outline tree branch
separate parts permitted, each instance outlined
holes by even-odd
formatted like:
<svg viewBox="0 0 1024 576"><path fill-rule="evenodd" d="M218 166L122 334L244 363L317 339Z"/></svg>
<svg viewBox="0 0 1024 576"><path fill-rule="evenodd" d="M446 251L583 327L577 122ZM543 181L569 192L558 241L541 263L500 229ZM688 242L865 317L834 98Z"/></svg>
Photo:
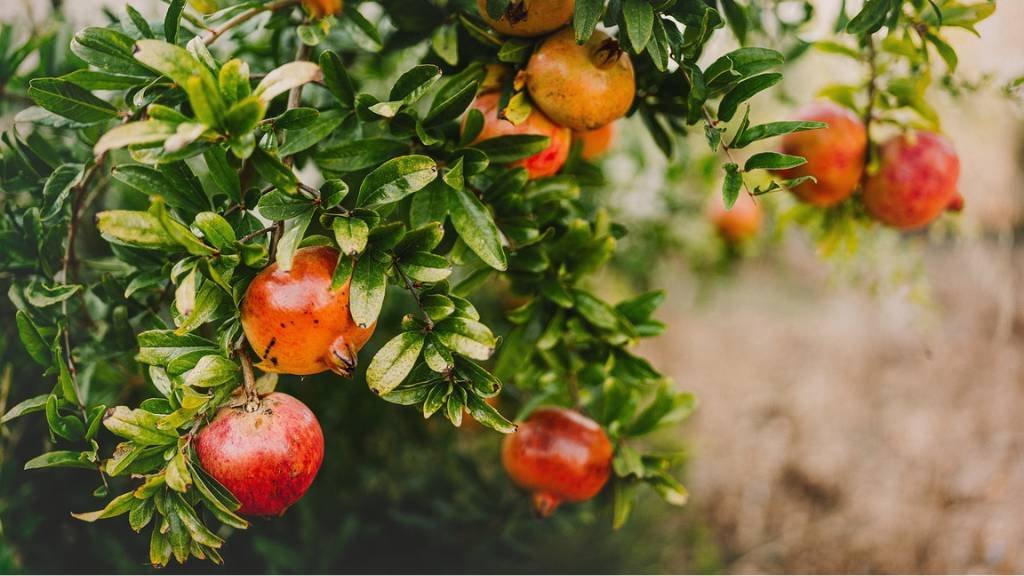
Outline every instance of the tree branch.
<svg viewBox="0 0 1024 576"><path fill-rule="evenodd" d="M300 0L276 0L267 4L253 8L239 14L220 27L213 30L209 36L204 40L205 46L210 46L226 32L246 22L256 16L264 12L268 11L272 12L298 4Z"/></svg>

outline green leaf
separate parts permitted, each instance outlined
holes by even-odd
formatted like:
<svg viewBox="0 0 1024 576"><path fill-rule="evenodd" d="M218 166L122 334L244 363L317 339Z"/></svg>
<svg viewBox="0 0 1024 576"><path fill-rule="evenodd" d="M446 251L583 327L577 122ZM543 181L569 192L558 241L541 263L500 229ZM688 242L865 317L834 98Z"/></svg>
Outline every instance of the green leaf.
<svg viewBox="0 0 1024 576"><path fill-rule="evenodd" d="M324 85L335 98L340 103L347 109L353 109L355 101L355 89L341 58L336 52L328 50L321 53L319 60L320 67L322 71Z"/></svg>
<svg viewBox="0 0 1024 576"><path fill-rule="evenodd" d="M195 227L199 229L207 241L219 250L223 250L232 246L237 240L235 233L229 222L225 218L214 212L205 211L196 215L194 222Z"/></svg>
<svg viewBox="0 0 1024 576"><path fill-rule="evenodd" d="M434 32L431 38L431 46L435 54L448 64L454 66L458 64L458 28L454 25L444 25L437 28Z"/></svg>
<svg viewBox="0 0 1024 576"><path fill-rule="evenodd" d="M88 27L76 33L71 43L71 51L84 61L106 72L116 74L125 74L133 76L152 77L151 73L134 59L133 52L135 41L130 37L120 32L110 28Z"/></svg>
<svg viewBox="0 0 1024 576"><path fill-rule="evenodd" d="M345 5L343 15L340 19L340 25L346 35L361 48L369 52L379 52L383 47L383 42L375 26L364 17L359 11L356 6L350 3Z"/></svg>
<svg viewBox="0 0 1024 576"><path fill-rule="evenodd" d="M388 100L399 101L406 105L411 105L420 99L441 76L441 69L435 65L422 64L414 67L402 74L391 89Z"/></svg>
<svg viewBox="0 0 1024 576"><path fill-rule="evenodd" d="M745 44L748 25L747 18L743 7L735 0L721 0L722 8L730 28L740 44Z"/></svg>
<svg viewBox="0 0 1024 576"><path fill-rule="evenodd" d="M130 409L125 406L118 406L113 408L104 420L103 424L112 433L142 446L158 446L171 444L177 441L177 434L162 430L157 427L158 416L140 409Z"/></svg>
<svg viewBox="0 0 1024 576"><path fill-rule="evenodd" d="M661 18L654 18L652 30L652 37L646 47L647 51L656 67L660 72L667 72L671 51L665 26ZM670 26L675 26L670 21Z"/></svg>
<svg viewBox="0 0 1024 576"><path fill-rule="evenodd" d="M56 467L64 467L90 469L94 470L98 468L98 464L95 460L95 454L91 452L63 451L55 451L46 453L31 459L25 463L24 469L27 470Z"/></svg>
<svg viewBox="0 0 1024 576"><path fill-rule="evenodd" d="M165 481L168 487L177 492L184 494L192 483L191 475L188 471L182 452L178 449L174 454L169 461L165 470Z"/></svg>
<svg viewBox="0 0 1024 576"><path fill-rule="evenodd" d="M550 145L550 138L546 136L529 134L512 134L493 138L474 144L474 147L485 153L492 163L504 163L513 162L533 155L543 151Z"/></svg>
<svg viewBox="0 0 1024 576"><path fill-rule="evenodd" d="M311 126L299 129L289 129L284 132L284 144L279 148L279 153L283 158L308 149L322 141L340 126L345 117L342 111L332 110L319 115L319 119Z"/></svg>
<svg viewBox="0 0 1024 576"><path fill-rule="evenodd" d="M573 298L575 302L577 311L590 323L596 327L608 331L617 331L620 327L619 317L614 309L604 301L586 291L575 289L573 292Z"/></svg>
<svg viewBox="0 0 1024 576"><path fill-rule="evenodd" d="M168 536L161 531L160 523L157 523L151 535L149 550L149 554L150 564L154 567L163 567L167 565L170 560L172 551Z"/></svg>
<svg viewBox="0 0 1024 576"><path fill-rule="evenodd" d="M467 407L472 417L478 422L499 432L508 434L516 431L517 426L509 421L496 410L475 394L469 394L467 400Z"/></svg>
<svg viewBox="0 0 1024 576"><path fill-rule="evenodd" d="M132 145L153 145L162 143L176 132L176 126L171 123L153 119L144 121L126 123L113 128L102 135L93 148L93 153L98 156L112 150Z"/></svg>
<svg viewBox="0 0 1024 576"><path fill-rule="evenodd" d="M200 197L191 190L178 186L162 172L149 166L134 164L123 164L114 167L111 172L112 177L145 195L162 197L169 206L185 210L189 213L194 213L211 208L208 199L204 196Z"/></svg>
<svg viewBox="0 0 1024 576"><path fill-rule="evenodd" d="M456 91L449 93L439 92L433 101L429 112L424 120L424 125L431 127L436 126L455 119L462 115L471 104L475 96L479 86L478 82L473 81L466 84Z"/></svg>
<svg viewBox="0 0 1024 576"><path fill-rule="evenodd" d="M237 377L239 373L239 366L233 361L221 355L210 354L201 358L193 369L184 374L184 385L199 388L207 388L237 381Z"/></svg>
<svg viewBox="0 0 1024 576"><path fill-rule="evenodd" d="M489 328L485 325L477 321L465 318L450 317L435 324L435 333L444 345L455 352L476 360L487 360L493 352L497 342Z"/></svg>
<svg viewBox="0 0 1024 576"><path fill-rule="evenodd" d="M751 156L746 162L743 170L748 171L757 169L776 170L781 170L791 168L805 164L807 160L802 157L772 152L763 152Z"/></svg>
<svg viewBox="0 0 1024 576"><path fill-rule="evenodd" d="M16 322L20 339L27 352L36 362L45 368L52 365L52 354L49 346L43 338L35 324L29 316L22 310L18 310L15 315Z"/></svg>
<svg viewBox="0 0 1024 576"><path fill-rule="evenodd" d="M355 256L363 252L366 246L369 232L366 222L360 219L351 217L339 217L332 222L332 226L338 246L342 252L350 256Z"/></svg>
<svg viewBox="0 0 1024 576"><path fill-rule="evenodd" d="M166 12L164 20L164 35L167 41L173 44L177 41L177 37L182 13L185 7L186 0L171 0Z"/></svg>
<svg viewBox="0 0 1024 576"><path fill-rule="evenodd" d="M452 268L444 257L428 252L413 252L399 259L398 266L402 272L417 282L435 283L445 279L452 273Z"/></svg>
<svg viewBox="0 0 1024 576"><path fill-rule="evenodd" d="M408 143L387 139L374 138L370 139L359 140L333 147L320 150L315 157L315 161L322 169L337 172L351 172L363 170L375 166L408 150Z"/></svg>
<svg viewBox="0 0 1024 576"><path fill-rule="evenodd" d="M718 119L727 122L732 119L740 104L745 102L758 93L778 83L782 78L782 74L776 73L768 73L745 79L739 83L723 97L718 109Z"/></svg>
<svg viewBox="0 0 1024 576"><path fill-rule="evenodd" d="M298 248L312 219L314 212L310 211L285 222L285 231L282 235L278 244L276 254L276 263L281 271L290 271L294 254Z"/></svg>
<svg viewBox="0 0 1024 576"><path fill-rule="evenodd" d="M431 157L419 155L410 155L391 159L368 174L361 183L357 199L357 206L371 208L395 202L421 189L437 177L437 165Z"/></svg>
<svg viewBox="0 0 1024 576"><path fill-rule="evenodd" d="M892 0L866 0L862 9L847 25L846 30L849 34L857 35L874 33L882 27L889 11L892 7Z"/></svg>
<svg viewBox="0 0 1024 576"><path fill-rule="evenodd" d="M367 383L371 390L379 395L386 394L394 389L402 382L412 369L424 345L425 337L421 332L404 332L389 340L375 355L367 369L366 376Z"/></svg>
<svg viewBox="0 0 1024 576"><path fill-rule="evenodd" d="M356 263L353 271L350 289L350 310L352 317L360 327L364 328L373 324L380 312L386 292L387 278L386 272L390 266L390 260L385 256L376 254L373 250L362 255Z"/></svg>
<svg viewBox="0 0 1024 576"><path fill-rule="evenodd" d="M954 73L958 65L958 57L955 50L947 42L937 35L931 32L927 32L926 37L933 45L945 62L950 73Z"/></svg>
<svg viewBox="0 0 1024 576"><path fill-rule="evenodd" d="M622 4L622 23L626 29L626 35L634 52L638 54L645 49L652 35L654 18L654 12L649 0L624 0Z"/></svg>
<svg viewBox="0 0 1024 576"><path fill-rule="evenodd" d="M737 81L780 65L784 63L785 57L778 51L765 48L749 47L732 51L720 57L707 67L704 73L705 81L712 90L723 90Z"/></svg>
<svg viewBox="0 0 1024 576"><path fill-rule="evenodd" d="M490 266L495 269L505 271L508 266L508 261L503 249L499 231L490 213L477 197L467 190L455 190L449 188L447 192L448 200L448 207L453 225L461 238L471 250Z"/></svg>
<svg viewBox="0 0 1024 576"><path fill-rule="evenodd" d="M665 502L677 506L685 505L688 500L689 496L688 492L685 487L667 473L663 472L656 472L644 480L662 497Z"/></svg>
<svg viewBox="0 0 1024 576"><path fill-rule="evenodd" d="M287 220L309 212L313 209L313 205L307 198L299 196L291 196L278 190L274 190L261 196L257 204L256 208L260 215L267 219L276 221L281 220Z"/></svg>
<svg viewBox="0 0 1024 576"><path fill-rule="evenodd" d="M305 61L294 61L285 64L269 72L260 82L254 90L252 95L268 103L276 96L304 84L321 79L320 67L316 63Z"/></svg>
<svg viewBox="0 0 1024 576"><path fill-rule="evenodd" d="M742 148L754 142L765 139L781 135L802 131L818 129L827 127L827 124L822 122L802 121L781 121L752 126L741 131L736 135L730 144L730 148Z"/></svg>
<svg viewBox="0 0 1024 576"><path fill-rule="evenodd" d="M111 243L140 248L163 250L178 247L178 243L169 235L157 217L147 212L122 210L113 210L98 213L96 219L97 227L104 239Z"/></svg>
<svg viewBox="0 0 1024 576"><path fill-rule="evenodd" d="M724 164L725 176L722 191L724 204L727 210L731 209L737 200L743 181L737 165L733 163Z"/></svg>
<svg viewBox="0 0 1024 576"><path fill-rule="evenodd" d="M39 106L53 113L78 122L87 124L99 122L117 117L118 113L117 109L105 101L95 96L87 90L73 83L56 78L37 78L29 82L28 96Z"/></svg>
<svg viewBox="0 0 1024 576"><path fill-rule="evenodd" d="M0 420L0 424L4 424L21 416L37 412L44 411L49 394L43 394L38 396L30 398L18 403L5 413Z"/></svg>
<svg viewBox="0 0 1024 576"><path fill-rule="evenodd" d="M111 501L101 510L93 512L83 513L72 513L71 515L77 519L89 522L93 522L100 519L104 519L114 517L125 514L129 512L135 499L132 493L128 492L117 497Z"/></svg>
<svg viewBox="0 0 1024 576"><path fill-rule="evenodd" d="M297 192L297 179L292 169L284 165L278 157L257 146L249 159L259 175L276 188L294 196Z"/></svg>
<svg viewBox="0 0 1024 576"><path fill-rule="evenodd" d="M636 500L636 482L620 478L616 478L614 482L613 526L614 531L625 525L631 513Z"/></svg>
<svg viewBox="0 0 1024 576"><path fill-rule="evenodd" d="M583 44L589 39L602 16L604 11L604 0L577 0L574 7L573 24L574 31L577 44Z"/></svg>
<svg viewBox="0 0 1024 576"><path fill-rule="evenodd" d="M253 130L264 117L267 104L256 96L252 95L242 98L228 109L222 113L223 120L212 119L216 122L220 122L226 132L236 137L247 135Z"/></svg>
<svg viewBox="0 0 1024 576"><path fill-rule="evenodd" d="M201 66L189 52L183 48L159 40L143 39L135 43L136 50L134 54L135 59L151 69L167 77L180 86L185 87L189 78L200 73Z"/></svg>

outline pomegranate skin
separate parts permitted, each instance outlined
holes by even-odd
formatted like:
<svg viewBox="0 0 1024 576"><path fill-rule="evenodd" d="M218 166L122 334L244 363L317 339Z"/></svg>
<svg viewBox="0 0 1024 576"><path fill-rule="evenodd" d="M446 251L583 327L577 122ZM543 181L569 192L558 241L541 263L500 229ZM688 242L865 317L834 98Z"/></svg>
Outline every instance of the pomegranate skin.
<svg viewBox="0 0 1024 576"><path fill-rule="evenodd" d="M526 0L517 4L510 5L510 11L517 12L514 21L507 14L496 20L490 17L486 8L487 0L476 0L478 11L483 20L494 29L505 35L521 37L533 37L543 35L558 29L569 22L573 16L575 4L575 0Z"/></svg>
<svg viewBox="0 0 1024 576"><path fill-rule="evenodd" d="M868 179L863 194L864 203L868 211L879 221L894 228L908 230L921 228L929 224L947 209L955 210L963 205L963 200L957 190L960 167L958 155L948 140L935 133L919 131L896 136L885 143L879 149L880 160L879 171Z"/></svg>
<svg viewBox="0 0 1024 576"><path fill-rule="evenodd" d="M260 360L258 367L264 371L301 375L315 374L330 369L343 376L350 376L355 366L358 352L372 335L375 325L363 328L356 325L350 314L348 282L333 293L330 287L339 252L330 247L309 247L296 251L291 270L286 273L273 264L259 273L250 284L241 305L241 320L246 337Z"/></svg>
<svg viewBox="0 0 1024 576"><path fill-rule="evenodd" d="M763 216L760 206L753 201L747 193L740 193L731 210L726 208L721 194L713 194L708 203L706 213L709 219L723 239L730 244L740 244L752 238L758 234L761 228Z"/></svg>
<svg viewBox="0 0 1024 576"><path fill-rule="evenodd" d="M311 485L323 461L324 439L321 428L313 412L301 402L290 395L275 392L261 399L258 409L250 414L244 407L226 407L219 410L215 418L197 435L195 447L199 460L205 470L228 489L242 504L238 512L243 515L264 516L279 515L301 498Z"/></svg>
<svg viewBox="0 0 1024 576"><path fill-rule="evenodd" d="M636 91L634 71L628 54L620 51L617 41L600 30L595 31L584 45L577 45L572 27L566 27L546 38L532 54L525 70L527 88L534 103L553 121L574 130L593 130L608 124L624 116L632 106Z"/></svg>
<svg viewBox="0 0 1024 576"><path fill-rule="evenodd" d="M613 122L595 129L583 131L573 131L572 136L574 142L580 142L581 148L580 153L580 157L585 160L591 161L599 158L605 154L610 148L614 139L615 133L615 123Z"/></svg>
<svg viewBox="0 0 1024 576"><path fill-rule="evenodd" d="M562 408L542 408L537 410L512 434L505 437L502 450L502 462L512 481L519 486L533 493L534 507L540 516L549 516L562 501L576 502L588 500L597 495L609 480L612 467L613 446L602 428L594 421L575 411Z"/></svg>
<svg viewBox="0 0 1024 576"><path fill-rule="evenodd" d="M801 200L813 205L823 207L833 206L851 196L860 181L863 172L867 142L866 130L861 120L850 110L829 102L816 102L802 109L796 116L797 120L825 122L829 126L825 128L787 134L782 138L781 151L786 154L802 156L808 161L803 165L779 172L784 178L789 179L805 176L814 176L818 182L807 181L791 190Z"/></svg>
<svg viewBox="0 0 1024 576"><path fill-rule="evenodd" d="M489 92L477 97L472 106L484 115L484 127L474 141L476 143L498 137L515 134L529 134L546 136L550 138L549 146L537 154L515 162L510 165L525 167L531 179L555 175L567 161L571 146L571 131L567 128L557 125L535 107L527 118L518 125L498 117L500 94L496 92Z"/></svg>

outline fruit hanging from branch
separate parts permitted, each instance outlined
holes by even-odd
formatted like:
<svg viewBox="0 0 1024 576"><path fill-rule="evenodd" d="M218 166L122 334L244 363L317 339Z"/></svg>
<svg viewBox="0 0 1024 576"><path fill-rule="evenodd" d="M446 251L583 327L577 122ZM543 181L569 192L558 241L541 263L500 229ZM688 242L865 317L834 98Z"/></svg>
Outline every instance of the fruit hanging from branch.
<svg viewBox="0 0 1024 576"><path fill-rule="evenodd" d="M869 177L864 188L864 203L869 212L882 223L895 228L910 230L927 226L946 210L957 211L962 208L963 200L957 189L960 168L959 157L947 139L935 133L923 131L914 131L899 135L887 141L879 148L880 158L878 171Z"/></svg>
<svg viewBox="0 0 1024 576"><path fill-rule="evenodd" d="M301 498L313 483L324 457L324 438L318 419L307 406L288 394L274 392L260 399L253 405L244 404L221 408L209 424L202 428L196 438L196 452L204 470L232 493L242 505L236 512L243 515L264 516L280 515Z"/></svg>
<svg viewBox="0 0 1024 576"><path fill-rule="evenodd" d="M525 69L526 83L532 101L553 121L574 130L591 130L600 128L622 117L629 111L636 93L636 83L631 59L615 39L601 31L595 31L583 45L577 45L573 29L565 28L546 38L533 53Z"/></svg>
<svg viewBox="0 0 1024 576"><path fill-rule="evenodd" d="M501 95L497 92L488 92L477 97L471 106L471 110L478 110L483 116L483 127L471 144L475 144L503 136L519 134L543 136L550 139L547 147L533 155L510 163L510 166L520 166L525 167L531 179L555 175L567 161L571 146L571 133L569 129L554 123L539 109L533 108L525 119L516 124L505 118L500 106ZM467 120L463 120L464 131Z"/></svg>
<svg viewBox="0 0 1024 576"><path fill-rule="evenodd" d="M828 127L824 129L787 134L781 140L781 151L786 154L805 157L805 164L780 172L780 176L789 179L813 176L815 180L809 180L791 188L799 199L815 206L826 207L835 205L849 198L857 188L861 180L864 167L867 144L867 135L862 121L853 111L830 102L817 102L798 111L794 120L826 123Z"/></svg>
<svg viewBox="0 0 1024 576"><path fill-rule="evenodd" d="M498 17L494 17L489 13L488 0L476 0L479 14L487 24L502 34L518 37L537 37L554 31L566 25L572 19L575 5L574 0L514 0L508 3L506 8Z"/></svg>
<svg viewBox="0 0 1024 576"><path fill-rule="evenodd" d="M608 482L612 471L613 446L600 425L577 411L563 408L542 408L533 412L525 422L521 423L517 431L505 437L502 449L502 462L512 481L532 494L534 509L542 517L550 516L561 502L578 502L588 500L596 496Z"/></svg>
<svg viewBox="0 0 1024 576"><path fill-rule="evenodd" d="M731 208L726 207L720 195L712 195L708 200L706 211L709 219L716 230L725 242L731 245L739 245L751 240L759 233L762 225L763 215L761 207L748 195L739 196Z"/></svg>
<svg viewBox="0 0 1024 576"><path fill-rule="evenodd" d="M350 285L346 278L341 286L336 287L335 271L340 258L351 259L348 255L341 256L338 250L328 247L300 248L294 255L290 270L282 270L277 263L269 265L252 280L242 300L240 318L247 340L259 359L257 367L264 371L298 375L315 374L329 369L344 377L350 377L356 368L358 352L373 334L376 323L361 327L352 319L350 309Z"/></svg>

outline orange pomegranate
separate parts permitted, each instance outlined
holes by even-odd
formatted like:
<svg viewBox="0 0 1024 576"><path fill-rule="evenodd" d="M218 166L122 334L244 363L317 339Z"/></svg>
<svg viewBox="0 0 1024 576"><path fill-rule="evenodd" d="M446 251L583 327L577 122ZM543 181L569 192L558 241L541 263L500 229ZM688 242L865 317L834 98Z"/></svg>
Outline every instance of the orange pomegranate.
<svg viewBox="0 0 1024 576"><path fill-rule="evenodd" d="M571 145L571 133L567 128L557 125L535 107L526 119L517 125L498 116L500 93L490 92L477 97L471 106L483 113L484 119L483 128L473 143L511 134L530 134L547 136L551 139L547 148L530 157L515 162L511 165L525 167L531 179L550 176L558 172L567 160Z"/></svg>
<svg viewBox="0 0 1024 576"><path fill-rule="evenodd" d="M611 146L614 139L615 131L614 122L592 130L578 131L573 131L573 142L580 142L581 148L579 156L585 160L594 160L604 155Z"/></svg>
<svg viewBox="0 0 1024 576"><path fill-rule="evenodd" d="M329 369L343 376L350 376L356 364L357 354L373 333L375 326L359 327L350 316L348 283L336 290L331 291L331 280L339 255L338 250L327 247L309 247L296 251L291 270L285 271L272 264L258 274L250 284L241 304L241 321L247 339L259 357L258 367L263 371L302 375L315 374Z"/></svg>
<svg viewBox="0 0 1024 576"><path fill-rule="evenodd" d="M706 212L707 216L719 234L727 243L735 245L740 244L754 237L759 233L763 217L761 207L746 193L741 193L731 209L727 209L721 194L715 193L708 201Z"/></svg>
<svg viewBox="0 0 1024 576"><path fill-rule="evenodd" d="M576 43L573 29L569 27L550 35L533 53L526 67L526 84L533 102L555 122L576 130L592 130L604 126L625 115L632 105L636 90L634 73L630 58L620 47L617 41L601 31L595 31L583 46Z"/></svg>
<svg viewBox="0 0 1024 576"><path fill-rule="evenodd" d="M782 153L806 157L807 162L803 165L779 172L784 178L789 179L805 176L814 176L817 182L807 181L792 189L793 193L804 202L823 207L835 205L849 197L855 190L863 174L867 141L867 134L862 121L850 110L829 102L817 102L803 109L797 115L797 120L825 122L829 127L821 129L791 133L784 136L781 145Z"/></svg>
<svg viewBox="0 0 1024 576"><path fill-rule="evenodd" d="M490 17L487 11L487 0L477 0L477 5L480 16L494 29L503 34L520 37L534 37L549 33L569 23L573 16L575 4L574 0L512 0L501 18L496 20Z"/></svg>

